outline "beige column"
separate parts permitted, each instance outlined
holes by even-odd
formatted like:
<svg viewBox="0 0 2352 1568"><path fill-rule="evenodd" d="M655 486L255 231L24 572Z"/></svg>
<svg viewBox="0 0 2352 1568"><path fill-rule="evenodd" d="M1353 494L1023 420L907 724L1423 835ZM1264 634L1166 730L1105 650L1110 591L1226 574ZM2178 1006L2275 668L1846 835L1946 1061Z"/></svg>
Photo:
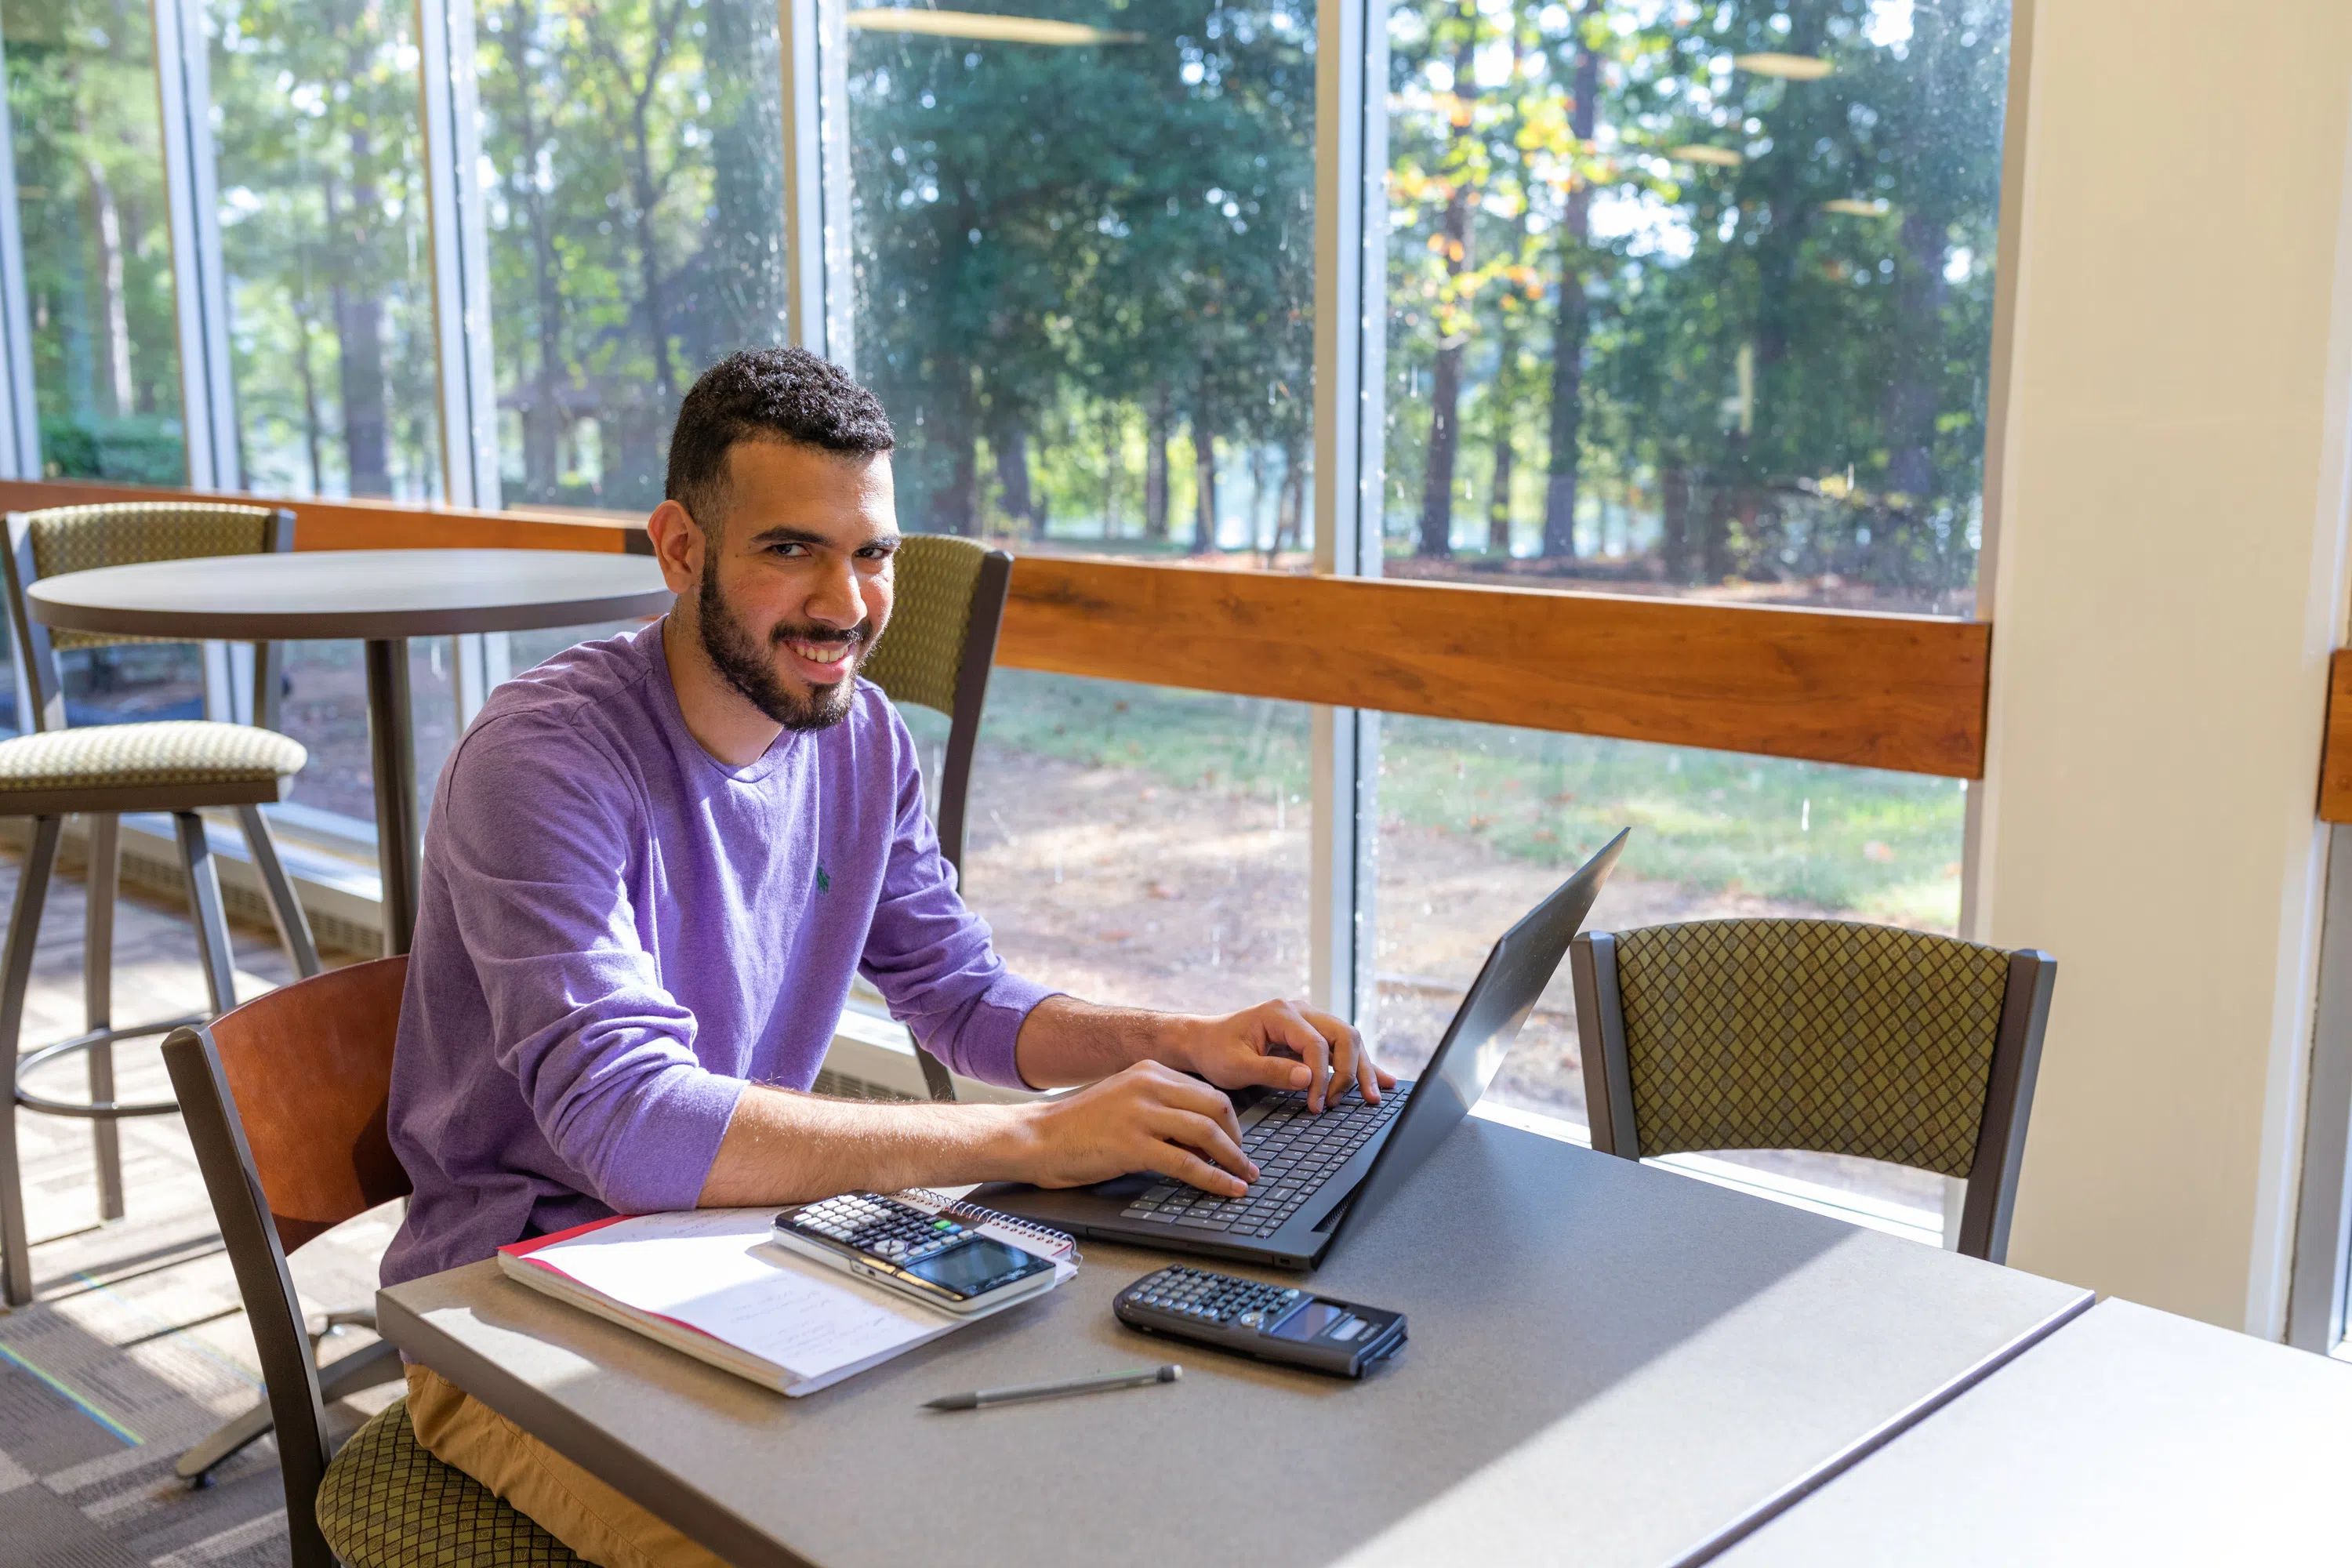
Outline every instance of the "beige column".
<svg viewBox="0 0 2352 1568"><path fill-rule="evenodd" d="M2010 1257L2015 1266L2274 1338L2283 1323L2310 1039L2323 857L2314 810L2326 658L2345 626L2347 421L2352 405L2352 6L2344 0L2281 0L2242 8L2169 0L2031 0L2019 1L2031 47L2021 179L2012 161L2014 304L1996 472L1988 476L1998 535L1988 574L1995 631L1989 776L1979 798L1975 925L1991 942L2048 948L2062 964Z"/></svg>

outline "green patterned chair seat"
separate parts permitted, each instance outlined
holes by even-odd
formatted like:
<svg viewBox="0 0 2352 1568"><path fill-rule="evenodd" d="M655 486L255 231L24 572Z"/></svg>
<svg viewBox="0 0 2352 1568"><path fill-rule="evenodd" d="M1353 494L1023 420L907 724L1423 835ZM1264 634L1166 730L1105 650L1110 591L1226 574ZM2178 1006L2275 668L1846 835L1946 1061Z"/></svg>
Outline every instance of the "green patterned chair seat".
<svg viewBox="0 0 2352 1568"><path fill-rule="evenodd" d="M304 746L279 733L246 725L195 721L168 721L60 730L0 741L0 816L42 816L83 811L170 809L257 803L282 798L286 782L301 770L308 757Z"/></svg>
<svg viewBox="0 0 2352 1568"><path fill-rule="evenodd" d="M331 1549L350 1568L502 1568L508 1564L556 1565L584 1562L547 1531L467 1474L444 1463L416 1442L404 1398L395 1401L364 1425L340 1450L326 1469L316 1497L317 1521Z"/></svg>

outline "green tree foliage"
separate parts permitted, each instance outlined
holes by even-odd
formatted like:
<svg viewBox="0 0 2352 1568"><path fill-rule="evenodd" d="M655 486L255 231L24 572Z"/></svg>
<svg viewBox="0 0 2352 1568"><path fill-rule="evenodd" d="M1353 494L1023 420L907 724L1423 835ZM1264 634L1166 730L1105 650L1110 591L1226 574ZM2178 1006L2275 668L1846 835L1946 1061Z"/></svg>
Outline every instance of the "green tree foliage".
<svg viewBox="0 0 2352 1568"><path fill-rule="evenodd" d="M486 0L477 14L491 250L494 347L508 500L641 509L660 500L668 429L679 396L702 368L731 350L784 339L780 81L775 8L739 0Z"/></svg>
<svg viewBox="0 0 2352 1568"><path fill-rule="evenodd" d="M227 266L240 457L247 487L266 492L426 498L440 492L430 246L416 58L409 7L378 0L215 0L209 20L221 226Z"/></svg>
<svg viewBox="0 0 2352 1568"><path fill-rule="evenodd" d="M1109 36L1085 47L938 37L877 29L853 34L850 82L859 370L882 391L901 427L900 507L908 525L974 534L987 522L1034 537L1046 530L1045 499L1064 495L1110 532L1123 466L1139 432L1146 480L1139 521L1147 538L1174 538L1168 513L1183 475L1167 456L1179 425L1190 437L1193 548L1215 547L1219 474L1248 468L1257 495L1278 495L1267 542L1303 541L1311 399L1313 16L1280 5L1220 5L1202 0L1114 0L1114 5L1040 4L1024 12L1096 26Z"/></svg>
<svg viewBox="0 0 2352 1568"><path fill-rule="evenodd" d="M170 485L185 479L170 249L148 8L129 0L12 0L4 16L7 100L12 121L44 468L50 475Z"/></svg>
<svg viewBox="0 0 2352 1568"><path fill-rule="evenodd" d="M1465 524L1497 555L1517 517L1551 571L1613 572L1703 586L1743 580L1864 589L1870 601L1955 610L1974 586L2006 55L2006 6L1991 0L1582 0L1581 5L1410 0L1391 13L1392 294L1389 444L1390 531L1420 555L1443 558L1460 546ZM1496 452L1484 496L1458 447L1476 430ZM1580 534L1617 562L1576 567ZM1510 458L1520 445L1544 464L1539 484Z"/></svg>

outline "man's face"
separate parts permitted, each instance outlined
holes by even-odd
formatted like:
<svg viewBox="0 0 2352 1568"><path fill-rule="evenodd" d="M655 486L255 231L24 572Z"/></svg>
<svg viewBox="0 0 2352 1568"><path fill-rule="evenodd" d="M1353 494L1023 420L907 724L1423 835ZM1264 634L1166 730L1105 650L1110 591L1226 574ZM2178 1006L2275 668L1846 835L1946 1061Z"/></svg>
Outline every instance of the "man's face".
<svg viewBox="0 0 2352 1568"><path fill-rule="evenodd" d="M696 593L700 642L715 667L735 689L774 721L793 730L822 730L847 716L861 660L887 624L894 598L891 558L898 544L892 472L887 456L840 455L786 441L757 440L736 444L728 453L729 499L724 518L704 528L703 563Z"/></svg>

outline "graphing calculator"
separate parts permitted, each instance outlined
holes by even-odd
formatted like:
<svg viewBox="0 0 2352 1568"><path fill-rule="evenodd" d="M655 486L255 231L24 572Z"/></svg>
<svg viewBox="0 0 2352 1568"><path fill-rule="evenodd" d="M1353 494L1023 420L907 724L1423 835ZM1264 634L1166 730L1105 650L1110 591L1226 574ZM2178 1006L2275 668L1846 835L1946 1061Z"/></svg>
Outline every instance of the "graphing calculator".
<svg viewBox="0 0 2352 1568"><path fill-rule="evenodd" d="M1407 1336L1404 1314L1319 1296L1310 1291L1177 1265L1141 1278L1117 1297L1113 1311L1122 1323L1143 1331L1177 1337L1263 1360L1354 1379L1401 1348Z"/></svg>
<svg viewBox="0 0 2352 1568"><path fill-rule="evenodd" d="M855 1192L775 1215L773 1241L788 1249L857 1275L944 1310L964 1315L982 1312L1049 1286L1055 1273L1052 1262L977 1231L952 1218L931 1214L886 1195Z"/></svg>

